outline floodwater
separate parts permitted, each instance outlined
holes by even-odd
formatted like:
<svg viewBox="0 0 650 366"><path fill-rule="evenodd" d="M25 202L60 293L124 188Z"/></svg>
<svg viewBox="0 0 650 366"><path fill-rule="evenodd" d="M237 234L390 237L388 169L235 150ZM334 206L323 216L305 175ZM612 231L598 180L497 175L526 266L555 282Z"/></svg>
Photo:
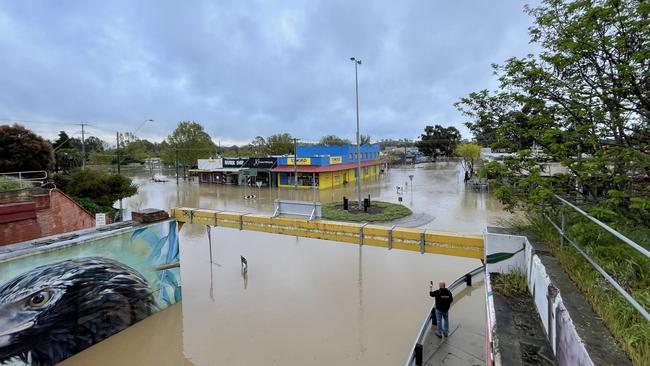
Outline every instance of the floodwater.
<svg viewBox="0 0 650 366"><path fill-rule="evenodd" d="M250 365L254 364L301 365L388 365L403 363L431 304L428 294L429 281L445 280L449 282L481 264L476 260L387 249L312 239L220 228L211 228L211 248L205 226L185 224L180 232L183 302L165 310L67 360L64 365L102 365L125 364L160 365ZM429 165L425 167L405 170L396 169L370 183L365 191L377 199L397 202L395 186L410 182L408 175L413 173L413 189L405 191L404 202L416 213L426 212L433 218L424 227L466 233L479 233L505 215L499 205L486 193L465 191L457 166L453 164ZM340 200L343 195L354 197L354 187L320 191L302 190L298 192L264 188L200 185L196 183L150 183L144 175L135 177L140 187L139 196L124 201L125 207L130 210L152 207L166 209L176 206L196 207L248 212L272 213L274 198L313 199L314 192L322 202ZM484 312L453 315L479 330L484 326ZM249 273L243 277L240 268L240 254L248 259ZM462 298L458 305L465 301L483 301L483 295ZM243 195L257 195L256 200L244 200Z"/></svg>
<svg viewBox="0 0 650 366"><path fill-rule="evenodd" d="M392 168L385 175L364 182L361 196L391 202L398 203L397 186L404 187L403 196L403 203L417 214L425 213L434 219L421 227L447 231L481 234L487 224L493 225L506 216L500 203L487 192L478 192L464 188L462 168L456 162L444 162ZM317 200L323 203L337 201L342 203L343 195L356 201L356 193L354 184L327 190L262 188L242 186L231 186L207 184L199 184L195 178L191 183L181 179L178 186L174 177L167 177L168 183L151 183L149 174L141 171L133 174L134 182L140 186L138 195L124 200L123 204L129 218L130 211L147 208L168 209L175 206L215 209L239 212L273 214L275 199ZM256 199L243 199L251 195L255 195ZM409 175L414 176L411 182Z"/></svg>

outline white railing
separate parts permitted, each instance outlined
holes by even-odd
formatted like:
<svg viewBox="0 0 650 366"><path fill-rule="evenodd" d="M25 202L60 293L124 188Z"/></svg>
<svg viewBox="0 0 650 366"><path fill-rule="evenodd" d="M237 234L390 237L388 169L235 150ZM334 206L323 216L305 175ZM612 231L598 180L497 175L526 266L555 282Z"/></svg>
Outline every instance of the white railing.
<svg viewBox="0 0 650 366"><path fill-rule="evenodd" d="M414 364L417 366L422 365L423 355L423 340L432 323L435 309L433 304L427 316L423 322L417 337L411 349L404 366L410 366ZM458 278L447 287L452 292L453 292L464 283L471 287L472 279L473 277L483 273L485 269L485 266L481 266Z"/></svg>

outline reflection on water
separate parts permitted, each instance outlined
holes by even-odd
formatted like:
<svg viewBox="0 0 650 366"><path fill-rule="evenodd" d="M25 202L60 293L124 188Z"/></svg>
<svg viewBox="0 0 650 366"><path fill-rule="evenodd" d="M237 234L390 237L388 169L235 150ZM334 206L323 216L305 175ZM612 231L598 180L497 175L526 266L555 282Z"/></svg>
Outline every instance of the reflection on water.
<svg viewBox="0 0 650 366"><path fill-rule="evenodd" d="M489 193L473 191L464 187L462 169L459 164L451 162L420 164L415 167L389 169L389 173L364 182L363 196L371 195L371 199L377 199L398 203L397 186L405 187L403 199L405 204L416 213L427 213L435 218L425 226L426 228L467 233L482 233L487 224L496 224L497 220L505 215L501 206ZM272 214L274 210L274 200L278 198L287 199L313 200L315 194L318 200L324 203L342 200L343 195L354 199L356 194L354 185L325 190L293 189L275 189L240 186L232 186L201 184L195 181L183 181L177 186L174 178L165 183L152 183L147 173L133 174L135 182L140 186L138 195L124 200L124 207L130 211L151 207L167 210L172 207L179 206ZM247 200L242 197L255 194L256 200ZM408 175L414 175L412 185Z"/></svg>
<svg viewBox="0 0 650 366"><path fill-rule="evenodd" d="M149 364L166 363L165 357L177 359L179 354L195 365L303 364L330 365L348 365L395 364L403 361L431 301L428 295L428 282L440 279L448 280L470 270L478 264L476 260L428 255L405 251L394 250L270 234L217 228L212 230L212 259L222 265L211 264L207 234L203 226L186 224L181 231L181 248L183 288L182 331L176 334L182 341L175 340L171 333L157 334L152 330L151 337L167 337L171 347L183 347L176 350L165 349L158 355L156 349L151 350ZM109 359L116 364L115 347L96 347L84 353L95 352L96 359ZM131 347L150 347L149 343L131 344L124 340L120 353L128 354ZM240 255L247 258L249 267L247 280L241 276ZM129 330L117 337L134 338L144 330ZM81 356L70 359L68 365L81 365L89 356ZM144 322L157 322L156 317Z"/></svg>
<svg viewBox="0 0 650 366"><path fill-rule="evenodd" d="M255 364L302 365L358 365L397 364L403 362L431 302L428 292L429 281L445 280L449 282L480 264L476 260L338 243L312 239L220 228L207 229L203 226L186 224L181 231L181 274L183 281L183 303L168 309L68 360L65 365L142 364L248 365ZM365 192L378 199L397 202L395 186L409 184L404 201L416 212L427 212L436 218L426 226L442 230L478 233L503 214L499 206L485 193L465 191L456 164L431 165L425 168L395 170L373 182ZM309 199L314 192L201 185L194 183L150 183L144 178L137 178L143 196L126 200L125 206L132 210L139 208L185 206L251 212L273 213L273 199L280 197ZM339 189L318 191L317 195L324 202L338 200L344 195L354 197L354 186ZM476 329L484 328L483 311L463 315L463 320ZM249 267L246 277L241 272L240 256L247 258ZM252 191L258 198L252 202L242 199ZM482 295L462 299L458 305L470 299L481 301ZM408 174L415 174L412 192Z"/></svg>

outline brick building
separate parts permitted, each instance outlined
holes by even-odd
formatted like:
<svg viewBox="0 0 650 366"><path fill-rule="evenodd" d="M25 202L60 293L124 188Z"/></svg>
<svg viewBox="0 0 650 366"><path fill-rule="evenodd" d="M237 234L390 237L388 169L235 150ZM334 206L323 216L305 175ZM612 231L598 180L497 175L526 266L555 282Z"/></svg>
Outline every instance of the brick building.
<svg viewBox="0 0 650 366"><path fill-rule="evenodd" d="M95 216L84 209L63 192L57 189L39 190L27 195L6 196L0 205L0 245L4 245L77 230L95 227Z"/></svg>

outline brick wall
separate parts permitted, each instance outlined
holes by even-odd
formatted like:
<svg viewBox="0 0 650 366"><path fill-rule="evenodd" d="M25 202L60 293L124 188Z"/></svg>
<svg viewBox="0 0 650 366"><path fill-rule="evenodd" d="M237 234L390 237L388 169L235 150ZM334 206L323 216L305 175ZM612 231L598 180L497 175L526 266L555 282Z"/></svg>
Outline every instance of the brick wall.
<svg viewBox="0 0 650 366"><path fill-rule="evenodd" d="M85 210L69 197L57 189L52 189L48 195L42 195L34 196L33 202L36 206L36 218L8 222L0 224L0 245L9 244L77 230L94 227L95 223L94 215Z"/></svg>

